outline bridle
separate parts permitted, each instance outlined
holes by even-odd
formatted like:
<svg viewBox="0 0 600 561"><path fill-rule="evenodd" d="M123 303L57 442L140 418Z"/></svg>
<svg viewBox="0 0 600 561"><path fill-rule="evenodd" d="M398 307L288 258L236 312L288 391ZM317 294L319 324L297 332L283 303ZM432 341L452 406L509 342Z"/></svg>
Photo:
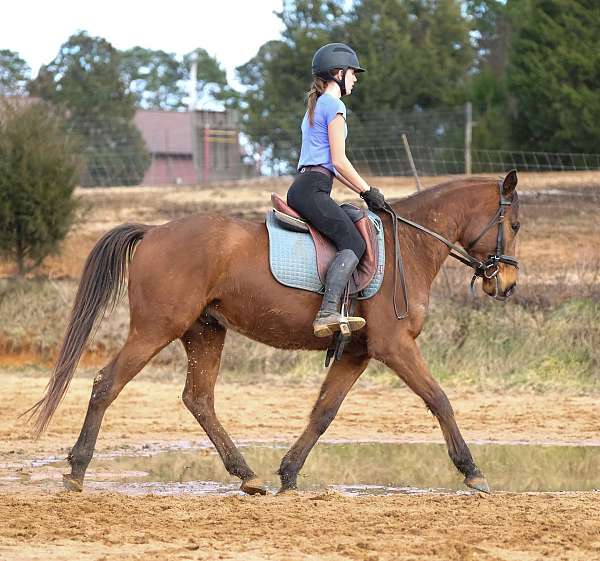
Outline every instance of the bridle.
<svg viewBox="0 0 600 561"><path fill-rule="evenodd" d="M408 315L408 295L403 260L400 249L398 226L399 221L433 237L446 245L450 250L449 255L466 265L474 269L474 273L470 285L472 292L477 278L495 279L495 292L493 296L499 298L499 264L503 263L518 268L518 259L504 254L504 230L503 225L507 207L511 206L513 198L506 198L503 193L503 180L498 180L499 192L499 207L496 213L478 236L465 249L451 242L441 235L417 223L398 215L389 203L385 202L383 211L390 215L394 234L394 278L393 301L394 311L397 319L405 319ZM489 256L486 260L481 261L473 257L469 252L478 241L496 224L498 225L497 242L494 254ZM397 278L399 273L404 299L404 314L398 314L396 298Z"/></svg>

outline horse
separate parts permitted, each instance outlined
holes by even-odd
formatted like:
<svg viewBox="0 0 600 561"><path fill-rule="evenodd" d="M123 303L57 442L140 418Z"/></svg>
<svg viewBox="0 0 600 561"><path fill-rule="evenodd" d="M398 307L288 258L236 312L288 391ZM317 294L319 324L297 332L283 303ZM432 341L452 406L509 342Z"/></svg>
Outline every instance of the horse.
<svg viewBox="0 0 600 561"><path fill-rule="evenodd" d="M121 391L159 351L178 338L187 353L188 369L182 400L213 443L229 473L241 480L241 490L250 494L266 494L265 486L249 466L215 414L214 393L226 332L230 329L255 340L280 349L326 350L330 340L314 338L311 325L322 298L316 293L290 288L278 283L270 273L267 229L263 223L214 214L196 214L159 225L123 224L105 233L88 255L57 361L43 397L28 411L35 419L34 434L43 432L66 392L88 339L105 314L114 308L127 284L130 314L129 335L119 352L95 376L85 419L78 439L68 456L71 471L62 478L67 490L81 491L105 412ZM426 233L379 212L384 225L386 256L394 253L394 223L404 260L405 281L409 289L409 314L400 322L390 304L397 280L391 259L386 259L383 283L373 298L357 302L357 312L366 319L366 326L354 334L343 355L328 370L304 431L284 456L278 469L282 492L296 488L297 476L314 445L332 422L346 395L373 359L385 364L421 398L438 421L451 459L469 487L487 493L490 489L485 477L476 464L460 432L448 397L429 371L416 343L426 318L432 282L451 250L432 234L469 249L470 255L481 263L493 256L502 237L502 252L514 256L518 219L517 173L513 170L500 180L485 178L457 179L413 194L390 205L394 212L430 230ZM507 299L517 282L516 260L495 262L493 274L483 274L482 290L492 298ZM499 197L508 204L499 218Z"/></svg>

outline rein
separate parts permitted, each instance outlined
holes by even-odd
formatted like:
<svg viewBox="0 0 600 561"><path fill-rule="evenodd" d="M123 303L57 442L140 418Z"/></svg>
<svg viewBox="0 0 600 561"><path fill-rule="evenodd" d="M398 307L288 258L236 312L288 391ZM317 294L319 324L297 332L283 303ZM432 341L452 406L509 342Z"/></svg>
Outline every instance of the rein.
<svg viewBox="0 0 600 561"><path fill-rule="evenodd" d="M512 205L512 199L505 198L502 191L502 180L498 180L499 191L499 208L490 221L474 241L469 244L467 250L451 242L443 236L432 230L397 214L390 204L386 202L383 211L390 215L394 234L394 278L393 301L394 310L397 320L406 319L409 312L407 287L403 260L400 248L398 222L404 223L433 237L447 246L450 250L449 255L466 265L474 269L474 273L470 284L471 292L478 277L490 279L495 278L496 286L495 296L498 297L499 287L498 275L500 262L518 268L518 259L504 254L504 234L503 225L506 208ZM498 224L498 233L495 254L491 255L484 261L478 260L469 254L469 250L496 224ZM397 280L399 274L403 293L404 307L404 312L399 315L396 300Z"/></svg>

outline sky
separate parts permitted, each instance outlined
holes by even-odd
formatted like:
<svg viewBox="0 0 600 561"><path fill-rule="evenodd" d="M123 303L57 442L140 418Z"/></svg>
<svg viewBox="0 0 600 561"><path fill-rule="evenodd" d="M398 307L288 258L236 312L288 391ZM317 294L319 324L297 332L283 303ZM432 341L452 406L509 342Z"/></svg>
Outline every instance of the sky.
<svg viewBox="0 0 600 561"><path fill-rule="evenodd" d="M120 51L137 45L152 49L160 49L182 55L200 46L217 58L227 72L229 81L235 86L235 68L249 60L264 42L279 37L282 26L280 21L272 12L281 10L283 0L201 0L191 1L173 0L157 3L134 0L104 0L100 2L61 0L41 1L22 0L2 2L0 21L0 48L15 51L31 66L33 76L37 75L40 66L53 60L62 44L73 34L81 30L108 40Z"/></svg>

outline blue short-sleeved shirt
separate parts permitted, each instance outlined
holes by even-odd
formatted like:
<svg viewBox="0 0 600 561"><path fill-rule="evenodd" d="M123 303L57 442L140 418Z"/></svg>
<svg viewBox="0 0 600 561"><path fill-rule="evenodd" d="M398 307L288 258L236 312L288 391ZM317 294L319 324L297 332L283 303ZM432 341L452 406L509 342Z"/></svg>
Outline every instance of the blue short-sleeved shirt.
<svg viewBox="0 0 600 561"><path fill-rule="evenodd" d="M306 165L321 165L335 172L331 157L328 133L328 124L335 118L337 114L341 114L346 120L346 108L343 102L330 94L324 93L318 97L315 107L313 127L310 126L308 118L308 111L305 115L301 126L302 136L302 144L300 157L297 168ZM347 127L345 127L345 134L347 137Z"/></svg>

